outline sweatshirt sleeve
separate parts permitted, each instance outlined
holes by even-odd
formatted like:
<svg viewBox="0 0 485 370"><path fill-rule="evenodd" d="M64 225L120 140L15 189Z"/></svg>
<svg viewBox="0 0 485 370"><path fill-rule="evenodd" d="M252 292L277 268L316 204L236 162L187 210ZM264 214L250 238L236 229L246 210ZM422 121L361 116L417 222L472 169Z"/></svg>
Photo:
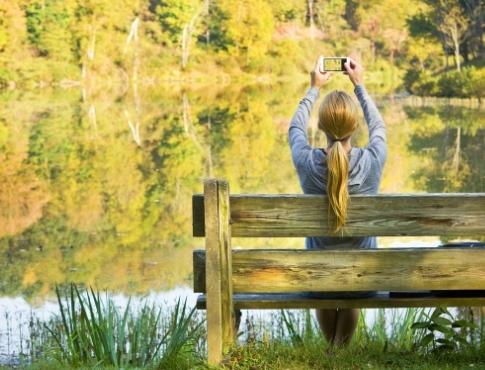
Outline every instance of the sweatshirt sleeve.
<svg viewBox="0 0 485 370"><path fill-rule="evenodd" d="M306 94L300 102L295 113L292 118L288 133L293 162L296 168L298 168L304 164L310 153L312 148L309 144L307 134L307 127L313 105L318 98L320 89L313 87L308 90Z"/></svg>
<svg viewBox="0 0 485 370"><path fill-rule="evenodd" d="M368 126L369 136L369 142L367 148L376 159L381 167L384 165L387 154L387 149L386 128L383 120L373 100L368 93L363 85L357 85L354 91L358 99L364 113L365 120Z"/></svg>

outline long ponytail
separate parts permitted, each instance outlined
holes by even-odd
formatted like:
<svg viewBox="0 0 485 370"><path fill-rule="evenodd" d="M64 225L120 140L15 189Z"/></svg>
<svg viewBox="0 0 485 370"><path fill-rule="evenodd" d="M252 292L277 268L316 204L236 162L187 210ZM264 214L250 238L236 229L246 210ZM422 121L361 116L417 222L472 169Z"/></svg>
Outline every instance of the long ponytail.
<svg viewBox="0 0 485 370"><path fill-rule="evenodd" d="M349 202L348 184L349 168L349 161L348 156L343 146L342 141L348 139L358 125L358 110L356 105L352 98L346 93L342 91L333 91L326 96L320 107L318 125L326 133L331 145L327 158L327 193L330 207L329 208L334 217L334 232L342 231L347 218L347 210Z"/></svg>
<svg viewBox="0 0 485 370"><path fill-rule="evenodd" d="M348 185L349 160L341 142L342 141L335 141L331 148L327 158L328 175L327 184L327 191L330 207L334 216L336 232L341 230L345 224L347 216L347 209L349 200Z"/></svg>

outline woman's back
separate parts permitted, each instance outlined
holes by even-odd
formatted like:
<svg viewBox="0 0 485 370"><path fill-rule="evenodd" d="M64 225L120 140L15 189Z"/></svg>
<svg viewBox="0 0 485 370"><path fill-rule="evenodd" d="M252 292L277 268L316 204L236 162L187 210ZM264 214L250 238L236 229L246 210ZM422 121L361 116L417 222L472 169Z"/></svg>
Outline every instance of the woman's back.
<svg viewBox="0 0 485 370"><path fill-rule="evenodd" d="M369 131L369 142L367 147L363 148L352 147L348 153L348 194L376 194L378 190L387 153L385 125L372 99L362 85L357 85L354 90L364 114ZM326 194L329 176L328 159L328 154L324 149L311 147L308 142L307 135L307 126L312 108L319 95L319 89L311 88L300 102L296 112L292 119L289 130L289 141L291 148L293 161L299 177L301 188L305 194ZM375 237L312 237L306 239L306 247L310 249L355 248L377 248Z"/></svg>

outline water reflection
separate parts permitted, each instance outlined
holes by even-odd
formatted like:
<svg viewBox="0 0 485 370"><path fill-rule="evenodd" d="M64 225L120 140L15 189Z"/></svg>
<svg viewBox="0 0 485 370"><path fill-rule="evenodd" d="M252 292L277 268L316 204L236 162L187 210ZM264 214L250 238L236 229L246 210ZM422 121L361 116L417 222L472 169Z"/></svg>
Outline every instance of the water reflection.
<svg viewBox="0 0 485 370"><path fill-rule="evenodd" d="M107 101L102 97L82 100L75 91L43 93L31 96L0 96L0 245L0 296L22 296L31 302L39 302L51 295L55 284L75 282L126 294L138 294L169 289L181 284L190 284L191 269L191 250L204 242L191 237L191 195L202 190L201 180L208 176L223 177L229 180L232 192L300 193L287 144L286 133L289 120L305 88L252 86L188 91L172 89L140 92L137 98ZM482 159L485 146L485 122L483 110L440 104L416 106L408 101L381 100L382 112L387 123L390 150L381 188L382 192L481 192L485 191L485 165ZM311 124L310 137L313 145L324 146L324 138L316 131L315 116ZM265 245L302 246L300 239L264 241ZM365 145L366 133L363 125L354 138L357 145ZM263 240L235 240L234 245L264 245Z"/></svg>
<svg viewBox="0 0 485 370"><path fill-rule="evenodd" d="M39 328L43 328L42 323L47 323L59 313L59 308L57 300L53 298L34 305L21 297L0 297L0 366L11 366L17 368L19 367L20 358L27 358L32 355L32 350L36 349L36 343L42 340L39 337ZM177 287L169 291L159 292L151 292L137 299L132 300L124 294L111 295L110 297L113 303L119 308L123 310L128 306L135 311L139 311L145 304L154 305L168 311L174 307L180 297L186 297L187 303L190 307L195 306L196 301L196 297L188 287ZM105 302L105 296L101 295L102 302Z"/></svg>
<svg viewBox="0 0 485 370"><path fill-rule="evenodd" d="M485 167L483 163L483 152L485 144L484 116L483 111L447 106L438 107L422 107L418 109L404 108L410 120L413 132L411 142L409 146L410 150L415 153L421 153L422 161L413 178L418 187L422 188L429 192L482 192L485 188Z"/></svg>

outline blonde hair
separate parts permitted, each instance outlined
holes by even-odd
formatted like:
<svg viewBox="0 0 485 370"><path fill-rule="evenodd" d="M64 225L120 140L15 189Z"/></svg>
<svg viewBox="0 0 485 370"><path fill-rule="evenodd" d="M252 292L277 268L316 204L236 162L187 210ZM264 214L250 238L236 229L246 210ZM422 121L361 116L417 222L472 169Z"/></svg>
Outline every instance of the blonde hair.
<svg viewBox="0 0 485 370"><path fill-rule="evenodd" d="M358 125L358 109L353 99L346 93L342 91L333 91L327 95L321 104L319 109L318 120L318 127L325 132L327 136L331 141L331 146L327 158L328 175L327 182L327 192L331 213L333 214L335 222L334 232L342 230L345 224L347 217L347 209L349 201L348 184L349 162L348 156L343 147L342 141L348 139Z"/></svg>

